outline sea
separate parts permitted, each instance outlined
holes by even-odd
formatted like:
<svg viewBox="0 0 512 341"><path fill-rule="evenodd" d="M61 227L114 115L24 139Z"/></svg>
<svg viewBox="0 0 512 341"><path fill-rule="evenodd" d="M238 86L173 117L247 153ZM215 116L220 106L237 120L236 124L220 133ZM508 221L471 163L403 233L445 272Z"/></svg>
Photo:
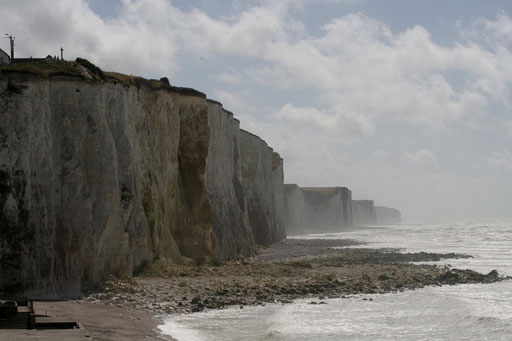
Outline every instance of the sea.
<svg viewBox="0 0 512 341"><path fill-rule="evenodd" d="M160 328L163 333L181 341L222 340L390 340L512 340L512 279L496 283L426 287L421 289L387 294L359 295L346 299L328 299L325 304L309 304L312 300L298 300L290 304L271 304L240 309L236 307L219 310L168 317ZM450 259L432 263L487 273L496 269L501 275L512 276L512 219L496 219L419 223L404 222L397 224L365 227L338 233L304 235L296 238L355 239L368 243L357 247L380 248L398 248L403 252L435 252L444 253L455 252L474 256L467 259Z"/></svg>

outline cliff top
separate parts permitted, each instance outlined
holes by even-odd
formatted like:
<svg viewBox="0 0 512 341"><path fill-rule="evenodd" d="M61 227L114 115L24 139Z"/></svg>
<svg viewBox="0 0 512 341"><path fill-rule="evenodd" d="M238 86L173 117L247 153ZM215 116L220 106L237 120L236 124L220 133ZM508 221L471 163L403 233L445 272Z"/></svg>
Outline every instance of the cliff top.
<svg viewBox="0 0 512 341"><path fill-rule="evenodd" d="M365 199L361 199L359 200L353 200L353 202L360 203L369 203L373 204L375 202L372 200Z"/></svg>
<svg viewBox="0 0 512 341"><path fill-rule="evenodd" d="M375 209L389 210L392 211L400 212L400 210L395 208L393 208L382 206L375 206Z"/></svg>
<svg viewBox="0 0 512 341"><path fill-rule="evenodd" d="M331 193L336 192L340 190L348 190L348 188L344 187L340 187L336 186L338 187L301 187L302 190L307 191L315 192L320 193Z"/></svg>
<svg viewBox="0 0 512 341"><path fill-rule="evenodd" d="M72 62L53 60L48 60L33 62L0 64L0 71L2 75L6 75L12 73L32 74L43 78L47 78L51 76L74 76L81 77L81 74L76 62Z"/></svg>
<svg viewBox="0 0 512 341"><path fill-rule="evenodd" d="M261 141L269 148L273 150L271 147L269 147L265 140L264 140L260 137L257 135L246 130L241 128L240 131L242 133L249 137L257 139Z"/></svg>
<svg viewBox="0 0 512 341"><path fill-rule="evenodd" d="M134 86L138 88L145 87L154 90L166 90L175 93L206 98L205 94L194 89L181 87L176 87L169 84L167 78L161 78L160 80L152 79L146 79L142 77L123 74L115 72L105 72L87 60L78 57L75 61L67 61L48 59L43 61L16 63L0 64L0 78L20 74L46 79L59 76L71 77L80 79L84 81L104 83L104 82L119 83L125 86Z"/></svg>

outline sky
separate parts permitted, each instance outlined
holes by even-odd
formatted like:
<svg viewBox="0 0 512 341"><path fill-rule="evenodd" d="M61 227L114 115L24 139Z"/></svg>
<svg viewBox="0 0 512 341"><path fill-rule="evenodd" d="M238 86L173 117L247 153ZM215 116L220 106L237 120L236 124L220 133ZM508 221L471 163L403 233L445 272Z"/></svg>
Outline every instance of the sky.
<svg viewBox="0 0 512 341"><path fill-rule="evenodd" d="M65 59L73 60L78 56L88 59L103 69L153 78L168 77L173 85L194 88L219 101L241 121L241 127L260 136L284 158L285 182L306 186L344 186L350 188L354 199L373 199L377 205L399 208L406 220L512 217L512 1L448 0L252 0L0 0L0 25L5 32L15 35L17 57L57 55L63 46ZM9 39L1 39L0 48L9 52Z"/></svg>

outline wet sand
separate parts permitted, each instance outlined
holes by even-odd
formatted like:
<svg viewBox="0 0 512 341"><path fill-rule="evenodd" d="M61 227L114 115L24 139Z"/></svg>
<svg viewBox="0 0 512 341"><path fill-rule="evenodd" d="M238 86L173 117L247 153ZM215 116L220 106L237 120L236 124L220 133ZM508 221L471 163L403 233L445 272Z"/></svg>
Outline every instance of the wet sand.
<svg viewBox="0 0 512 341"><path fill-rule="evenodd" d="M129 309L123 306L100 304L94 304L86 302L74 301L59 301L57 302L35 302L35 311L39 314L46 314L52 316L63 316L72 318L79 322L86 330L89 335L95 340L124 341L132 340L136 341L145 340L174 340L171 338L162 336L156 326L162 324L161 320L149 311Z"/></svg>
<svg viewBox="0 0 512 341"><path fill-rule="evenodd" d="M316 301L331 298L346 298L356 294L394 292L419 288L429 285L450 285L462 283L489 283L501 280L497 273L480 274L470 270L460 270L428 265L414 264L409 262L436 261L445 258L469 257L465 255L422 253L403 253L390 249L371 249L343 248L361 244L352 240L310 240L290 239L261 250L255 259L234 261L223 264L179 265L164 261L159 261L149 267L141 276L131 279L109 278L101 290L76 301L46 303L56 311L80 320L96 340L137 340L160 339L157 327L164 315L195 312L232 306L262 305L278 303L285 304L299 298L310 298Z"/></svg>

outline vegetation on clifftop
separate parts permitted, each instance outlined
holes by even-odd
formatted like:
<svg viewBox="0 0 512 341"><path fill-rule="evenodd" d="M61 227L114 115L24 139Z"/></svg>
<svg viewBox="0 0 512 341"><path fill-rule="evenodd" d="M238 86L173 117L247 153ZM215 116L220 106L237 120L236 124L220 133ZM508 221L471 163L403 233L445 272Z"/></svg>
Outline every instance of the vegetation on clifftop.
<svg viewBox="0 0 512 341"><path fill-rule="evenodd" d="M155 90L163 89L185 95L189 95L203 97L207 97L202 93L192 88L176 87L171 85L167 77L163 77L159 80L155 79L148 79L138 76L129 75L116 72L106 72L86 59L78 58L74 61L63 61L49 58L41 61L0 64L0 75L19 74L25 74L37 76L46 79L51 77L60 76L78 77L90 81L119 83L125 86L134 86L138 88L145 87Z"/></svg>
<svg viewBox="0 0 512 341"><path fill-rule="evenodd" d="M77 67L75 62L62 61L58 60L49 59L36 62L16 63L0 64L0 72L4 75L11 73L17 73L37 75L43 78L46 78L54 76L81 76L81 72Z"/></svg>

